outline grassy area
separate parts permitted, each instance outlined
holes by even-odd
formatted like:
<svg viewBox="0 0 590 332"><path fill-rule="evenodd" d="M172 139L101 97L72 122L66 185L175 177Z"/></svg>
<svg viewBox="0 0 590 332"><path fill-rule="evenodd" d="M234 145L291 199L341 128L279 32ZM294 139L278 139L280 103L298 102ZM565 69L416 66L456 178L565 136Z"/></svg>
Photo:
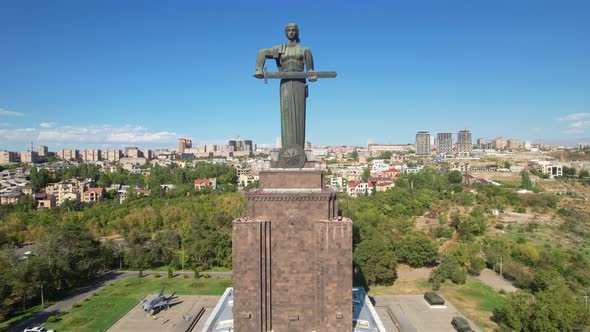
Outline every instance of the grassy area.
<svg viewBox="0 0 590 332"><path fill-rule="evenodd" d="M456 307L466 316L486 331L492 331L499 326L490 320L494 309L500 307L504 302L504 297L490 287L484 284L476 279L469 277L465 285L456 285L449 282L442 283L439 293ZM396 295L419 294L432 290L432 285L428 282L427 278L405 278L396 280L393 286L377 286L371 287L369 293L371 296L376 295Z"/></svg>
<svg viewBox="0 0 590 332"><path fill-rule="evenodd" d="M133 277L115 282L80 303L80 307L74 307L57 322L53 323L46 323L45 327L59 331L86 331L90 332L103 331L108 328L125 314L143 298L149 294L155 294L159 292L162 286L166 287L165 293L175 292L179 295L222 295L226 288L233 284L230 278L202 278L198 279L178 277L170 279L165 277L157 278L150 276L141 279Z"/></svg>

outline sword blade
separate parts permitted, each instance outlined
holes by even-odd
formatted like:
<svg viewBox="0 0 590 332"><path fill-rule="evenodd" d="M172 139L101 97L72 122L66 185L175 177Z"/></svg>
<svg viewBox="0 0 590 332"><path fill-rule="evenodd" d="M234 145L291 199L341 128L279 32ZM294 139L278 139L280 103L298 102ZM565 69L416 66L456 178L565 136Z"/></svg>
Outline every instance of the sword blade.
<svg viewBox="0 0 590 332"><path fill-rule="evenodd" d="M313 76L320 78L334 78L338 75L335 71L319 71L317 72L264 72L265 79L307 79Z"/></svg>

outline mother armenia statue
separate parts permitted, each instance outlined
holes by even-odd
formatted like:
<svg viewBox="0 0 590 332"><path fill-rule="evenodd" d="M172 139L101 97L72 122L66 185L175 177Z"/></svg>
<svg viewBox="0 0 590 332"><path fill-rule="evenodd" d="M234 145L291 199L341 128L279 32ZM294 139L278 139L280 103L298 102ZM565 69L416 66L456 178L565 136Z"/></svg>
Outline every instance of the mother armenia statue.
<svg viewBox="0 0 590 332"><path fill-rule="evenodd" d="M281 135L283 150L290 148L303 151L305 140L306 99L308 95L308 88L306 79L313 83L319 78L328 78L337 76L335 72L314 72L313 58L310 49L299 45L299 27L294 23L288 23L285 28L285 32L288 42L274 47L259 50L256 60L256 68L254 77L261 79L275 78L280 80L281 130ZM264 65L267 58L275 59L279 72L266 72Z"/></svg>

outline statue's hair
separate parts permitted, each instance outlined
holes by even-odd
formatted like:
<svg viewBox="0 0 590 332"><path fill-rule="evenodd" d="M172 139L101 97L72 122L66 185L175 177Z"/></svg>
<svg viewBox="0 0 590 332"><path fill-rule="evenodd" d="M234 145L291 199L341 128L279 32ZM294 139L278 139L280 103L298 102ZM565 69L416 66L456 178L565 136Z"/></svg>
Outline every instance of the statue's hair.
<svg viewBox="0 0 590 332"><path fill-rule="evenodd" d="M297 35L296 39L297 43L300 43L299 33L299 29L297 24L295 23L289 23L285 26L285 30L289 27L295 27L297 31Z"/></svg>

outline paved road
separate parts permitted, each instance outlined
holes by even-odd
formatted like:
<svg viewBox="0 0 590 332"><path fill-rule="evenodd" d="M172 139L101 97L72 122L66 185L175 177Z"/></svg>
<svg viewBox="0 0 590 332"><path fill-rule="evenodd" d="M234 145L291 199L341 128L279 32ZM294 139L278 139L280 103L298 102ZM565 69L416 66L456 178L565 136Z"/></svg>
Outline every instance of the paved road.
<svg viewBox="0 0 590 332"><path fill-rule="evenodd" d="M7 330L10 332L21 332L28 327L38 326L46 322L49 316L56 315L61 311L66 310L70 310L73 304L82 302L86 298L105 287L110 283L114 281L131 277L136 277L139 271L114 271L105 274L100 277L91 285L79 289L64 299L59 301L40 312L14 326ZM205 272L214 277L232 277L232 272ZM144 276L148 276L157 273L161 275L166 275L167 271L143 271ZM194 272L187 272L178 271L174 272L175 276L187 274L192 276ZM201 275L205 273L201 271Z"/></svg>

